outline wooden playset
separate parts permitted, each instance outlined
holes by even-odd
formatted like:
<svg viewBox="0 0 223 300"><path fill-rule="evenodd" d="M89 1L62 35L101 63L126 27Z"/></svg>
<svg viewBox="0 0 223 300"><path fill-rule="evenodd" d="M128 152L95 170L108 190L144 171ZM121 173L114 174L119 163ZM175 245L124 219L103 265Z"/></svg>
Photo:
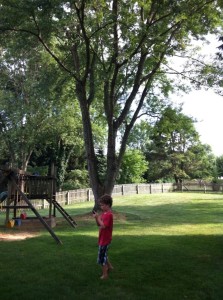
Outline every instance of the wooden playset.
<svg viewBox="0 0 223 300"><path fill-rule="evenodd" d="M5 223L8 224L13 223L12 226L14 225L14 221L18 225L26 223L27 228L29 222L37 221L38 224L42 223L42 224L48 231L58 244L63 244L52 229L56 224L56 210L58 210L68 223L74 228L77 224L73 219L56 200L56 181L54 176L47 176L31 175L21 171L22 170L16 170L4 168L0 168L1 172L0 178L1 190L6 190L2 192L2 199L0 196L0 202L2 202L1 208L6 210L6 219ZM42 217L32 202L37 199L45 199L49 204L49 212L47 217ZM29 218L26 214L26 209L30 209L35 215L35 217ZM10 211L13 210L13 219L10 220Z"/></svg>

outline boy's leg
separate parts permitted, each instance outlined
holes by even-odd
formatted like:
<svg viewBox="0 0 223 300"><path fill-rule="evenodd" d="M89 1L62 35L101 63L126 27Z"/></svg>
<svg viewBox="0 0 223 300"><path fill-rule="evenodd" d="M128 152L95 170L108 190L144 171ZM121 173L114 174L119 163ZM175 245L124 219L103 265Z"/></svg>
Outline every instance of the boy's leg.
<svg viewBox="0 0 223 300"><path fill-rule="evenodd" d="M112 265L109 260L107 260L107 264L108 270L109 271L114 269Z"/></svg>
<svg viewBox="0 0 223 300"><path fill-rule="evenodd" d="M99 246L98 263L102 265L102 276L99 278L103 279L107 279L108 277L108 271L112 269L114 269L113 268L109 261L108 262L108 258L107 254L109 245L104 245L106 246Z"/></svg>
<svg viewBox="0 0 223 300"><path fill-rule="evenodd" d="M101 279L107 279L108 277L108 272L114 269L112 265L107 258L107 263L103 266L102 267L102 274Z"/></svg>
<svg viewBox="0 0 223 300"><path fill-rule="evenodd" d="M107 279L108 277L108 268L107 264L105 265L103 265L102 268L102 276L99 278L103 279Z"/></svg>

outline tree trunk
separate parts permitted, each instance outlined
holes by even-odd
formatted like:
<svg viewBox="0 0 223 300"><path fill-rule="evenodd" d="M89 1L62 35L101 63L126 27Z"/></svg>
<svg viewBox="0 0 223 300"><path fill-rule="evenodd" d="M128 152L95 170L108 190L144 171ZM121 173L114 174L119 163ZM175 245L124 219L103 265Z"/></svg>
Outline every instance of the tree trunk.
<svg viewBox="0 0 223 300"><path fill-rule="evenodd" d="M29 154L28 152L26 156L25 154L21 163L21 170L26 171L27 169L28 164L32 153L33 151L34 150L30 150Z"/></svg>
<svg viewBox="0 0 223 300"><path fill-rule="evenodd" d="M117 131L114 127L114 125L110 125L109 128L108 134L107 151L107 170L105 182L105 193L111 195L114 187L118 172L117 158L116 153L116 141Z"/></svg>
<svg viewBox="0 0 223 300"><path fill-rule="evenodd" d="M98 201L99 197L103 195L105 191L104 187L100 181L97 168L97 159L95 154L91 123L89 111L89 107L87 102L85 90L84 86L79 82L76 86L77 88L77 93L82 115L82 119L84 138L86 156L89 176L90 181L90 185L92 189L94 195L95 203L95 208L98 208Z"/></svg>

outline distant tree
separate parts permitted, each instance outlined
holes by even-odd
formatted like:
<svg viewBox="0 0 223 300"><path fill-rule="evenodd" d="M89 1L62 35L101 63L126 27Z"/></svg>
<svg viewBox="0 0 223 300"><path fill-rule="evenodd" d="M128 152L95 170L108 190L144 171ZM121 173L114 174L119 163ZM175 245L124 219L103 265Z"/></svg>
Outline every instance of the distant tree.
<svg viewBox="0 0 223 300"><path fill-rule="evenodd" d="M217 54L219 59L222 60L223 60L223 37L222 35L220 38L219 36L219 41L222 42L222 44L217 48L221 51L217 52Z"/></svg>
<svg viewBox="0 0 223 300"><path fill-rule="evenodd" d="M217 177L223 177L223 155L218 157L217 156L216 161L217 175Z"/></svg>
<svg viewBox="0 0 223 300"><path fill-rule="evenodd" d="M118 184L137 183L141 183L146 181L143 177L148 168L148 163L145 158L143 154L140 150L134 150L128 149L128 151L127 149L123 158L120 170L120 174L118 179L117 182Z"/></svg>
<svg viewBox="0 0 223 300"><path fill-rule="evenodd" d="M38 51L31 55L29 51L25 52L21 50L14 53L13 57L6 52L8 51L2 51L0 63L0 131L1 143L5 145L4 150L4 154L8 159L10 165L26 171L31 158L33 167L37 167L33 160L33 156L40 155L48 149L47 163L48 167L53 163L57 166L57 172L58 188L63 182L67 165L72 151L78 151L79 146L83 148L82 129L80 114L78 103L73 100L73 90L72 93L72 104L70 100L71 87L68 80L61 79L61 73L54 61L49 62L49 57L44 56L45 53ZM48 69L44 70L42 67L47 58Z"/></svg>
<svg viewBox="0 0 223 300"><path fill-rule="evenodd" d="M211 180L216 177L216 158L213 153L211 148L210 145L198 143L196 143L192 146L191 146L185 154L186 158L184 166L185 172L188 176L188 178L195 179L204 179Z"/></svg>
<svg viewBox="0 0 223 300"><path fill-rule="evenodd" d="M150 181L165 180L172 178L178 183L187 178L201 178L209 176L213 169L213 163L214 157L211 153L210 147L201 144L198 133L195 129L192 119L181 112L181 109L175 109L168 107L163 113L161 117L154 126L154 131L152 137L151 136L152 142L147 154L147 158L150 166L147 179Z"/></svg>
<svg viewBox="0 0 223 300"><path fill-rule="evenodd" d="M78 189L89 188L89 179L87 169L79 170L81 169L76 169L65 173L65 179L62 185L61 186L62 190L71 190Z"/></svg>
<svg viewBox="0 0 223 300"><path fill-rule="evenodd" d="M41 65L39 61L40 57L40 54L35 53L35 60L28 58L27 53L20 52L14 55L14 57L8 56L8 52L2 50L0 64L0 131L1 143L5 144L10 159L9 162L13 167L17 167L23 170L26 170L30 157L37 143L40 143L44 136L43 131L45 131L50 121L52 109L52 100L46 90L46 86L49 87L49 80L45 87L44 93L42 84L44 79L40 80Z"/></svg>
<svg viewBox="0 0 223 300"><path fill-rule="evenodd" d="M151 137L153 130L153 126L150 124L149 124L148 120L141 120L141 122L137 123L134 127L129 136L128 141L128 147L131 149L136 149L141 150L144 154L146 151L151 142Z"/></svg>

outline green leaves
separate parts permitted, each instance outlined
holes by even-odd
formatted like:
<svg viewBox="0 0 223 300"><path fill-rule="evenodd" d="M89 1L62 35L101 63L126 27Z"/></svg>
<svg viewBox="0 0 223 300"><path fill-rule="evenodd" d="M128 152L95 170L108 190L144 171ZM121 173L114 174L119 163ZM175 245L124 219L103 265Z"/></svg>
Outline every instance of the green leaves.
<svg viewBox="0 0 223 300"><path fill-rule="evenodd" d="M73 80L73 101L78 100L82 121L85 145L91 179L97 199L102 190L110 192L115 181L121 161L125 151L129 135L136 121L142 113L157 114L163 107L170 92L177 88L185 90L185 85L180 82L181 77L195 81L197 86L205 82L200 82L197 72L206 78L206 83L213 84L213 77L209 76L211 69L202 69L196 65L196 78L183 71L175 71L177 85L167 74L173 70L168 58L185 53L193 38L200 39L209 32L217 32L222 23L222 8L214 1L201 0L179 1L163 0L147 1L143 0L137 1L130 0L116 1L99 0L70 2L57 0L47 1L11 0L5 1L1 0L0 5L0 38L3 46L11 56L16 49L41 52L40 47L48 54L49 62L44 59L39 72L40 84L29 81L37 94L37 90L42 95L46 93L44 105L51 97L55 99L64 90L57 87L64 84L67 88ZM175 131L171 126L171 121L162 122L158 125L163 131L163 136L159 140L162 146L170 139L173 151L189 149L189 140L182 128L186 124L182 119ZM105 130L107 134L107 177L105 181L108 187L102 187L99 179L95 155L96 148L103 145ZM43 82L48 75L49 85ZM59 70L52 64L52 60L58 65ZM170 131L165 131L165 122ZM63 132L63 138L68 139L67 135ZM192 133L192 128L185 128Z"/></svg>
<svg viewBox="0 0 223 300"><path fill-rule="evenodd" d="M148 163L145 158L143 154L140 150L129 150L131 149L127 150L123 158L123 159L120 170L120 174L118 179L118 183L141 183L146 181L143 177L144 173L147 171L148 167Z"/></svg>
<svg viewBox="0 0 223 300"><path fill-rule="evenodd" d="M157 122L154 127L150 145L147 149L147 158L150 164L150 168L148 174L148 180L152 181L157 180L168 180L173 179L177 182L180 180L191 178L204 178L213 176L214 172L214 157L211 151L210 147L201 144L198 134L194 127L193 120L189 117L183 114L180 109L174 109L170 107L167 107L162 114L161 118Z"/></svg>

